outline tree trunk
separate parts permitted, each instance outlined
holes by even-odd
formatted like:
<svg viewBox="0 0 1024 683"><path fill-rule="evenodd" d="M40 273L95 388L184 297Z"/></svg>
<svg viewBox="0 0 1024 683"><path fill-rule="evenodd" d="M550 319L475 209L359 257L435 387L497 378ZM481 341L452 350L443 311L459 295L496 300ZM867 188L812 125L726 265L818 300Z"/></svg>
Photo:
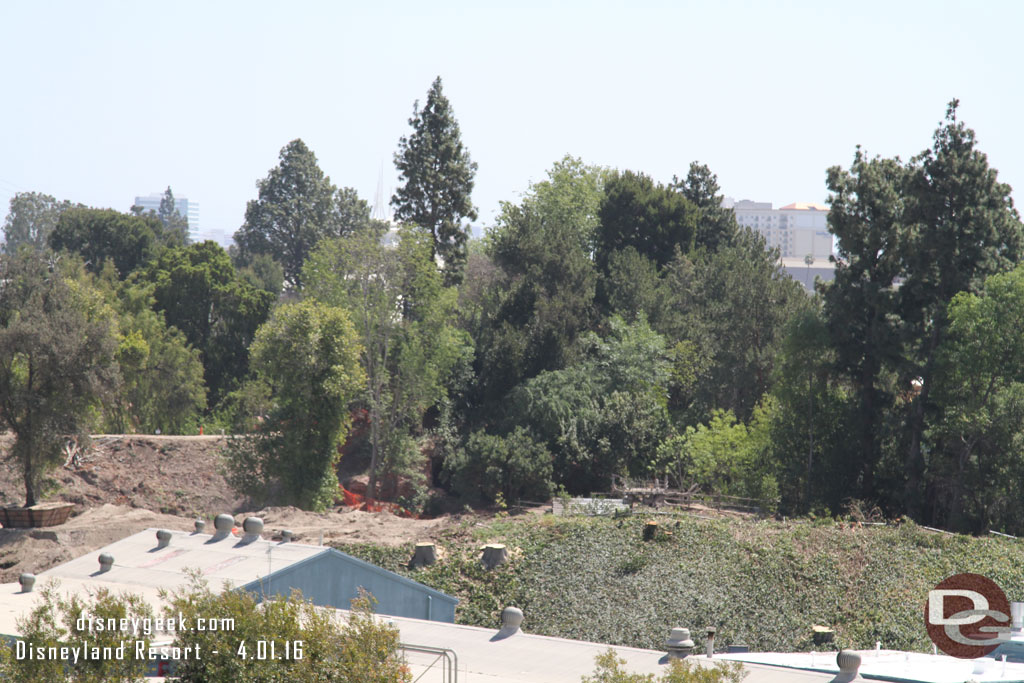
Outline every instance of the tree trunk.
<svg viewBox="0 0 1024 683"><path fill-rule="evenodd" d="M37 493L35 483L35 470L31 448L31 442L29 442L27 451L23 461L24 467L24 480L26 495L26 500L25 507L31 507L37 503L36 497Z"/></svg>
<svg viewBox="0 0 1024 683"><path fill-rule="evenodd" d="M371 407L370 415L371 423L371 459L366 497L367 504L374 502L377 482L377 469L379 458L380 441L379 428L379 415L376 407Z"/></svg>
<svg viewBox="0 0 1024 683"><path fill-rule="evenodd" d="M919 519L922 506L920 490L924 476L925 465L922 453L922 439L924 428L924 414L930 391L930 377L939 340L939 329L940 321L934 320L928 344L925 362L921 377L922 386L920 393L915 400L911 417L911 444L905 460L904 471L906 479L904 493L904 507L908 515L913 519Z"/></svg>

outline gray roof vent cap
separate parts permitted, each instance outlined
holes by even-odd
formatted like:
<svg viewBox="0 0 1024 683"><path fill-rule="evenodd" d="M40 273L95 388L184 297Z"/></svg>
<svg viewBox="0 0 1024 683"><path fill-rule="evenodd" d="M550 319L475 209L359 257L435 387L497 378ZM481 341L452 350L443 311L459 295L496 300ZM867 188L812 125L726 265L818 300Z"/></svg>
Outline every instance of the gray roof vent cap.
<svg viewBox="0 0 1024 683"><path fill-rule="evenodd" d="M854 681L863 680L857 675L862 661L860 654L849 650L842 650L837 655L836 661L839 669L839 674L829 683L847 683Z"/></svg>
<svg viewBox="0 0 1024 683"><path fill-rule="evenodd" d="M259 539L263 530L264 524L262 518L251 516L245 519L243 523L243 529L245 533L244 540L250 542Z"/></svg>
<svg viewBox="0 0 1024 683"><path fill-rule="evenodd" d="M513 606L509 606L503 609L501 616L501 626L502 630L510 630L515 631L519 629L524 619L524 615L521 609Z"/></svg>
<svg viewBox="0 0 1024 683"><path fill-rule="evenodd" d="M217 515L214 521L215 532L213 540L219 540L229 536L235 524L234 519L231 515L224 513Z"/></svg>
<svg viewBox="0 0 1024 683"><path fill-rule="evenodd" d="M669 638L665 642L666 649L670 657L679 658L685 657L691 653L695 645L688 628L680 627L675 627L671 629Z"/></svg>
<svg viewBox="0 0 1024 683"><path fill-rule="evenodd" d="M100 565L100 573L109 571L112 567L114 562L114 557L109 553L105 552L98 555L98 561Z"/></svg>
<svg viewBox="0 0 1024 683"><path fill-rule="evenodd" d="M164 548L168 546L171 540L172 535L170 531L165 529L161 529L156 532L156 536L158 544L157 548Z"/></svg>

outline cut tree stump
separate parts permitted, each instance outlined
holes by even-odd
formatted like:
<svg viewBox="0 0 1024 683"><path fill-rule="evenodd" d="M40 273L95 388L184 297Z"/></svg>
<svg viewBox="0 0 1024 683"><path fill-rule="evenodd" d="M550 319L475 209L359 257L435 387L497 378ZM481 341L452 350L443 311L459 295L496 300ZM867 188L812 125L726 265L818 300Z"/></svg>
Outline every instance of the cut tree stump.
<svg viewBox="0 0 1024 683"><path fill-rule="evenodd" d="M650 521L645 524L643 531L643 537L642 535L644 541L649 541L654 539L657 533L658 529L658 523L655 521Z"/></svg>
<svg viewBox="0 0 1024 683"><path fill-rule="evenodd" d="M417 543L415 547L414 554L410 562L410 567L421 567L433 565L436 561L436 549L434 543Z"/></svg>
<svg viewBox="0 0 1024 683"><path fill-rule="evenodd" d="M507 561L508 557L507 547L503 544L489 544L483 547L483 553L481 559L481 563L485 569L493 569Z"/></svg>

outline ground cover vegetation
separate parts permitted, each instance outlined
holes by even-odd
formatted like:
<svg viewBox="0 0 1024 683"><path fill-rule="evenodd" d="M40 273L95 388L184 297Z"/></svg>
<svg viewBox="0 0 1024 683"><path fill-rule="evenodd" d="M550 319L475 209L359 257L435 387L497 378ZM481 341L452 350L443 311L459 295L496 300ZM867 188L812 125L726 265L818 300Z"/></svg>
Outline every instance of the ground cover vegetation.
<svg viewBox="0 0 1024 683"><path fill-rule="evenodd" d="M932 644L920 621L929 590L951 574L970 570L992 578L1009 595L1024 592L1024 577L1015 569L1024 558L1021 541L993 536L983 538L929 531L910 522L870 527L849 518L787 521L659 515L540 517L531 514L497 519L483 525L473 516L438 540L439 560L430 567L409 569L414 546L388 547L370 544L340 544L337 548L460 598L456 623L497 628L503 607L514 604L525 612L524 629L531 633L661 650L671 627L688 626L701 652L705 626L716 626L718 647L742 644L754 651L802 651L845 648L872 649L879 640L885 648L930 652ZM480 565L480 547L487 543L505 543L509 550L509 562L489 572ZM812 625L835 628L835 643L823 647L813 643ZM659 521L659 531L653 540L643 541L643 528L650 519Z"/></svg>
<svg viewBox="0 0 1024 683"><path fill-rule="evenodd" d="M1 373L9 390L0 417L18 436L32 501L47 466L59 460L60 438L93 429L193 433L200 428L255 434L250 443L277 444L259 456L229 458L237 483L254 496L322 507L335 501L336 452L360 426L346 457L365 459L370 499L392 494L377 486L404 477L418 493L404 492L404 504L422 508L441 492L474 505L545 497L558 488L576 494L608 490L617 476L751 498L782 514L835 514L854 499L887 515L963 531L1024 533L1024 503L1017 493L1024 475L1021 359L1016 337L1023 227L1009 195L952 102L928 149L908 160L879 158L857 148L850 165L826 170L830 227L837 245L836 279L809 293L785 274L760 235L736 225L710 168L694 161L683 175L662 183L641 171L599 168L567 155L517 200L503 203L481 239L469 239L475 165L462 141L454 110L437 78L394 154L401 184L392 200L399 226L371 220L369 207L352 189L335 187L303 140L290 141L263 180L229 251L212 242L189 244L169 187L160 211L145 215L75 206L35 192L16 195L4 225L6 277L0 283ZM31 335L33 354L86 359L104 376L44 385L24 346ZM45 332L70 296L91 302L75 323L90 332L63 337ZM27 297L27 278L43 278L68 296ZM26 409L66 412L66 423L26 420ZM298 492L286 479L297 471L315 479ZM39 405L18 404L30 383ZM321 335L345 327L332 350ZM24 316L29 306L41 306L47 315ZM34 257L45 269L17 268Z"/></svg>

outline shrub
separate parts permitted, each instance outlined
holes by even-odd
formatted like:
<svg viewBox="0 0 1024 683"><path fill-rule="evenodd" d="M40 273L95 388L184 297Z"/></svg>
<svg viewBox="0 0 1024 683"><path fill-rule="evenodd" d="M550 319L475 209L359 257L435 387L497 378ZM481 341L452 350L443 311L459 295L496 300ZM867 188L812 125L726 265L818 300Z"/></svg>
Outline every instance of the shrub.
<svg viewBox="0 0 1024 683"><path fill-rule="evenodd" d="M482 431L476 432L470 436L464 448L456 450L444 465L450 477L453 491L462 497L484 503L494 501L500 493L508 503L526 498L546 500L551 496L552 457L544 445L535 441L527 430L518 426L512 433L506 436L489 435Z"/></svg>
<svg viewBox="0 0 1024 683"><path fill-rule="evenodd" d="M176 634L175 647L199 647L203 658L180 661L175 674L184 682L220 683L294 680L345 683L407 683L412 679L399 650L398 630L392 626L375 620L372 611L374 599L365 592L353 601L351 614L343 624L332 610L317 608L297 591L287 598L276 597L258 604L251 593L228 590L216 595L196 575L188 589L180 589L170 596L169 615L177 616L180 611L187 624L196 624L196 619L218 619L221 626L230 618L231 627L218 630L185 630ZM272 641L276 658L269 657Z"/></svg>
<svg viewBox="0 0 1024 683"><path fill-rule="evenodd" d="M610 649L606 652L595 657L596 667L592 677L586 676L582 677L582 683L739 683L747 675L742 670L742 665L737 662L718 662L713 667L705 668L693 663L677 659L671 660L666 671L657 679L654 674L638 674L626 672L622 666L627 662L616 655L615 651Z"/></svg>

